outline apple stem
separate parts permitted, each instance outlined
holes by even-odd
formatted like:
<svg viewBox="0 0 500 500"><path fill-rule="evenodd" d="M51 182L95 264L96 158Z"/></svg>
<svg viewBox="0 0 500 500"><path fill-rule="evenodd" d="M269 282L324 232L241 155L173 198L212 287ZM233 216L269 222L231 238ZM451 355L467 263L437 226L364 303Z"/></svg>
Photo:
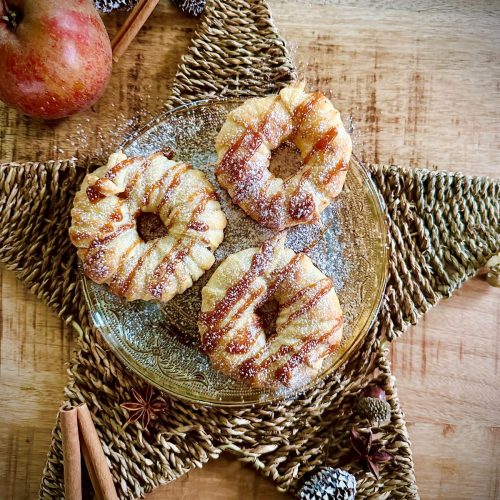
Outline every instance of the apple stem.
<svg viewBox="0 0 500 500"><path fill-rule="evenodd" d="M3 8L4 14L1 18L6 23L8 28L12 31L16 31L20 21L20 13L14 9L8 7L7 0L1 0Z"/></svg>

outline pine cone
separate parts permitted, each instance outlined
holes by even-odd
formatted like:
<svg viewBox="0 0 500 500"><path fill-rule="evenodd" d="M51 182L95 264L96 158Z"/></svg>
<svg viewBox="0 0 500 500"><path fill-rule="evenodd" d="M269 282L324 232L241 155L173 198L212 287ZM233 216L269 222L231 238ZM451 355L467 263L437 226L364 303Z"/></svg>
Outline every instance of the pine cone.
<svg viewBox="0 0 500 500"><path fill-rule="evenodd" d="M125 10L129 10L136 4L138 0L94 0L94 2L96 9L104 13L108 13L118 9ZM174 2L185 14L197 17L202 13L205 7L206 0L173 0Z"/></svg>
<svg viewBox="0 0 500 500"><path fill-rule="evenodd" d="M205 6L206 0L173 0L176 5L186 14L193 16L199 16L203 11Z"/></svg>
<svg viewBox="0 0 500 500"><path fill-rule="evenodd" d="M108 13L114 10L119 9L130 10L137 2L137 0L94 0L95 5L98 10L104 13Z"/></svg>
<svg viewBox="0 0 500 500"><path fill-rule="evenodd" d="M330 467L325 467L304 482L297 496L302 500L354 500L356 492L356 481L354 476L347 472L341 469L337 469Z"/></svg>
<svg viewBox="0 0 500 500"><path fill-rule="evenodd" d="M383 425L389 422L391 418L391 405L386 401L381 399L370 397L363 397L358 401L357 408L358 413L363 417L368 419L371 423L375 423L378 425Z"/></svg>

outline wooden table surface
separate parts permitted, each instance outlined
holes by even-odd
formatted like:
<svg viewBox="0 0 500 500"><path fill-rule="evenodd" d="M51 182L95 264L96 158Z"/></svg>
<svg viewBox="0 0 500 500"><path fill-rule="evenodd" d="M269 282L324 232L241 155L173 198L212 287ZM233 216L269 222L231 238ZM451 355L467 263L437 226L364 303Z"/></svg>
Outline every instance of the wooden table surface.
<svg viewBox="0 0 500 500"><path fill-rule="evenodd" d="M365 160L463 171L469 174L499 175L500 152L500 3L492 1L372 1L300 2L277 0L270 2L276 24L288 42L302 76L306 77L310 87L329 92L338 108L353 120L355 150ZM500 289L492 288L482 279L472 279L449 300L442 302L392 346L392 363L413 444L416 473L422 498L463 499L500 499ZM55 417L66 378L66 369L73 345L73 333L64 327L55 314L25 291L12 272L2 269L1 280L0 498L35 498ZM66 120L50 124L30 120L0 104L0 160L39 160L110 152L125 135L159 111L168 95L178 62L196 27L196 20L182 16L168 2L163 0L122 60L115 66L110 86L95 108ZM285 497L275 492L273 484L226 456L153 493L149 498L266 499ZM124 20L124 14L113 14L104 21L112 34Z"/></svg>

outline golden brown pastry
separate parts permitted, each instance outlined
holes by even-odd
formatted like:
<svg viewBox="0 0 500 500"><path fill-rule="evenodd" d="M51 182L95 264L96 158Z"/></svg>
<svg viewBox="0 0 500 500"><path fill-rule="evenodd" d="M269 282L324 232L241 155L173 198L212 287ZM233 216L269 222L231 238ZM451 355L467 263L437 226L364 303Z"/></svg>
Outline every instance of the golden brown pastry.
<svg viewBox="0 0 500 500"><path fill-rule="evenodd" d="M216 172L219 183L228 191L233 200L251 217L264 226L278 230L300 224L316 222L325 208L342 190L349 164L352 147L350 136L345 130L339 113L322 93L305 93L303 84L296 84L283 88L278 95L248 100L236 109L230 112L216 139L216 148L218 156L218 166ZM300 151L302 167L295 175L284 180L273 175L268 169L272 150L286 141L293 141Z"/></svg>
<svg viewBox="0 0 500 500"><path fill-rule="evenodd" d="M213 252L222 242L226 219L217 200L212 186L203 173L185 164L169 160L160 151L148 157L127 157L121 153L112 154L107 164L86 176L80 190L76 195L72 212L72 225L69 231L71 240L78 250L85 275L97 283L107 283L113 292L130 300L136 299L166 301L190 287L214 262ZM137 230L137 219L141 212L157 214L167 230L165 236L143 242Z"/></svg>
<svg viewBox="0 0 500 500"><path fill-rule="evenodd" d="M231 255L218 267L202 291L202 306L199 324L203 350L207 353L215 367L230 376L257 387L281 388L302 386L319 375L325 358L336 349L341 340L343 327L343 316L331 279L325 276L304 253L295 254L292 250L284 247L285 235L280 235L258 248L250 248ZM275 331L269 331L265 319L274 303L276 308Z"/></svg>

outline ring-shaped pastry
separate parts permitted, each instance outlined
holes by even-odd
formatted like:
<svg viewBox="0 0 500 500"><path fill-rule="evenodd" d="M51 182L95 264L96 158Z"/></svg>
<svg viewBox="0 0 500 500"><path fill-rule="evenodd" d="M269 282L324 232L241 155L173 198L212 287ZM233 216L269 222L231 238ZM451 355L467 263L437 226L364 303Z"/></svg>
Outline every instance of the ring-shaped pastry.
<svg viewBox="0 0 500 500"><path fill-rule="evenodd" d="M266 227L279 230L300 224L316 222L325 208L341 191L344 184L352 150L351 140L343 125L340 115L327 97L320 93L305 93L303 84L287 86L276 96L249 99L239 107L230 112L216 139L216 148L218 156L218 165L216 171L218 181L229 193L233 201L255 220ZM296 174L284 180L273 175L269 169L271 152L285 141L292 141L300 152L302 166Z"/></svg>
<svg viewBox="0 0 500 500"><path fill-rule="evenodd" d="M190 287L215 262L213 252L222 242L226 219L221 209L213 188L203 173L186 164L169 160L161 151L146 157L127 157L121 153L112 154L107 164L86 176L80 190L75 196L70 233L71 240L78 249L78 255L83 263L83 270L87 277L98 283L107 283L112 292L129 300L135 299L166 301ZM166 235L147 241L143 240L137 231L137 220L141 213L152 213L157 215L166 229Z"/></svg>
<svg viewBox="0 0 500 500"><path fill-rule="evenodd" d="M303 386L316 377L321 371L325 358L336 349L341 340L343 327L343 315L331 279L325 276L304 253L296 253L284 246L285 237L281 235L257 248L250 248L231 255L217 268L202 291L202 306L199 324L203 350L208 354L215 368L234 378L244 381L253 386L277 389ZM270 302L275 302L275 331L268 332L263 311Z"/></svg>

